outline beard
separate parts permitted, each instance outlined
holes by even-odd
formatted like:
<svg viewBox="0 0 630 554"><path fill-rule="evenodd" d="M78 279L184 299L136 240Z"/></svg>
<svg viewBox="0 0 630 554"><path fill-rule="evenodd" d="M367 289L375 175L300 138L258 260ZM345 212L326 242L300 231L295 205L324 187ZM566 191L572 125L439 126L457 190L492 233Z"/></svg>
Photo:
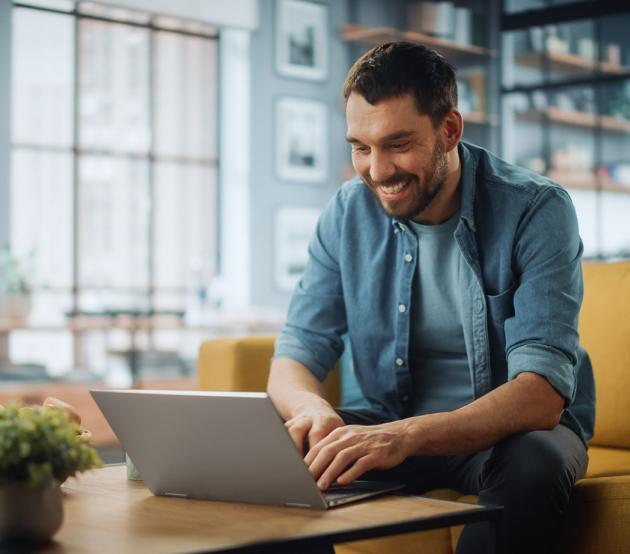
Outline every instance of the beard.
<svg viewBox="0 0 630 554"><path fill-rule="evenodd" d="M432 153L430 164L425 174L425 182L421 183L417 175L404 172L398 172L385 181L375 182L367 175L363 177L368 188L377 199L381 207L388 216L402 220L415 220L431 203L442 189L448 173L448 163L443 144L437 140ZM405 200L406 204L391 202L386 205L378 194L378 187L403 183L408 183L404 186L411 187L412 196L411 201Z"/></svg>

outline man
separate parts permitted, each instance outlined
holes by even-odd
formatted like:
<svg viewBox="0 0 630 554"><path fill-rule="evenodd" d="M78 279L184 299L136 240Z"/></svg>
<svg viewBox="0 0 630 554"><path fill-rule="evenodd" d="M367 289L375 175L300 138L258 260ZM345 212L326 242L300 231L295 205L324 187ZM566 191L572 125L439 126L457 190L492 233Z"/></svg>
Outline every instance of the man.
<svg viewBox="0 0 630 554"><path fill-rule="evenodd" d="M577 320L582 297L581 246L574 209L566 191L548 180L500 160L483 149L461 142L463 123L458 111L454 69L437 53L420 45L392 43L373 48L355 63L345 81L347 136L358 177L343 186L322 214L309 249L309 264L292 298L285 327L277 341L267 389L299 450L306 441L305 461L323 490L336 481L344 485L361 476L403 481L416 493L443 486L478 495L481 503L503 505L507 552L547 552L567 509L572 486L587 467L586 442L592 433L595 406L592 372L587 355L578 345ZM351 349L355 372L368 406L363 411L336 410L322 398L321 382L342 352L345 334ZM467 525L458 546L458 553L484 552L486 525Z"/></svg>

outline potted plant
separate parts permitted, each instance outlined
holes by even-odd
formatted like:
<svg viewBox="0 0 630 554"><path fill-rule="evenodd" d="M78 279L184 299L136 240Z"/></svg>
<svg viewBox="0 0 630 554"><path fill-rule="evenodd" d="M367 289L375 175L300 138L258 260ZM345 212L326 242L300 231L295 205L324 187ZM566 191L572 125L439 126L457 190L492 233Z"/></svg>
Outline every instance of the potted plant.
<svg viewBox="0 0 630 554"><path fill-rule="evenodd" d="M89 433L80 431L78 424L72 421L66 412L55 407L43 406L23 406L17 402L6 407L0 406L0 542L13 541L47 542L61 526L63 515L62 499L60 485L67 478L85 470L103 465L96 452L89 444L90 438Z"/></svg>

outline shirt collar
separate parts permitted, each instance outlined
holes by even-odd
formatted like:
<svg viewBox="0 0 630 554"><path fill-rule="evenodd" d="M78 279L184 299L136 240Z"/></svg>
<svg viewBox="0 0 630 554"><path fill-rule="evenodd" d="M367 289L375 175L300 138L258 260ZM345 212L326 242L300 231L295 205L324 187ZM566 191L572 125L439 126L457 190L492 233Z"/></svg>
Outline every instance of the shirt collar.
<svg viewBox="0 0 630 554"><path fill-rule="evenodd" d="M461 168L461 175L460 179L462 196L461 201L461 219L465 220L472 231L476 230L474 218L474 205L476 189L477 157L472 154L466 143L462 141L458 146Z"/></svg>

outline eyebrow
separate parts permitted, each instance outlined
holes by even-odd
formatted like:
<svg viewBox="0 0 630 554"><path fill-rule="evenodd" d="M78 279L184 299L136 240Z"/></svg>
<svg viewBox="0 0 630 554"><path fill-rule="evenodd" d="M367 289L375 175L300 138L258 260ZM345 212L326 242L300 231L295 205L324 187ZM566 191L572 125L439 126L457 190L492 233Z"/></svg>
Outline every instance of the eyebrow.
<svg viewBox="0 0 630 554"><path fill-rule="evenodd" d="M409 137L415 134L415 132L411 130L405 130L401 131L398 131L385 136L379 142L387 142ZM346 141L351 144L361 144L362 142L357 138L347 135L346 137Z"/></svg>

